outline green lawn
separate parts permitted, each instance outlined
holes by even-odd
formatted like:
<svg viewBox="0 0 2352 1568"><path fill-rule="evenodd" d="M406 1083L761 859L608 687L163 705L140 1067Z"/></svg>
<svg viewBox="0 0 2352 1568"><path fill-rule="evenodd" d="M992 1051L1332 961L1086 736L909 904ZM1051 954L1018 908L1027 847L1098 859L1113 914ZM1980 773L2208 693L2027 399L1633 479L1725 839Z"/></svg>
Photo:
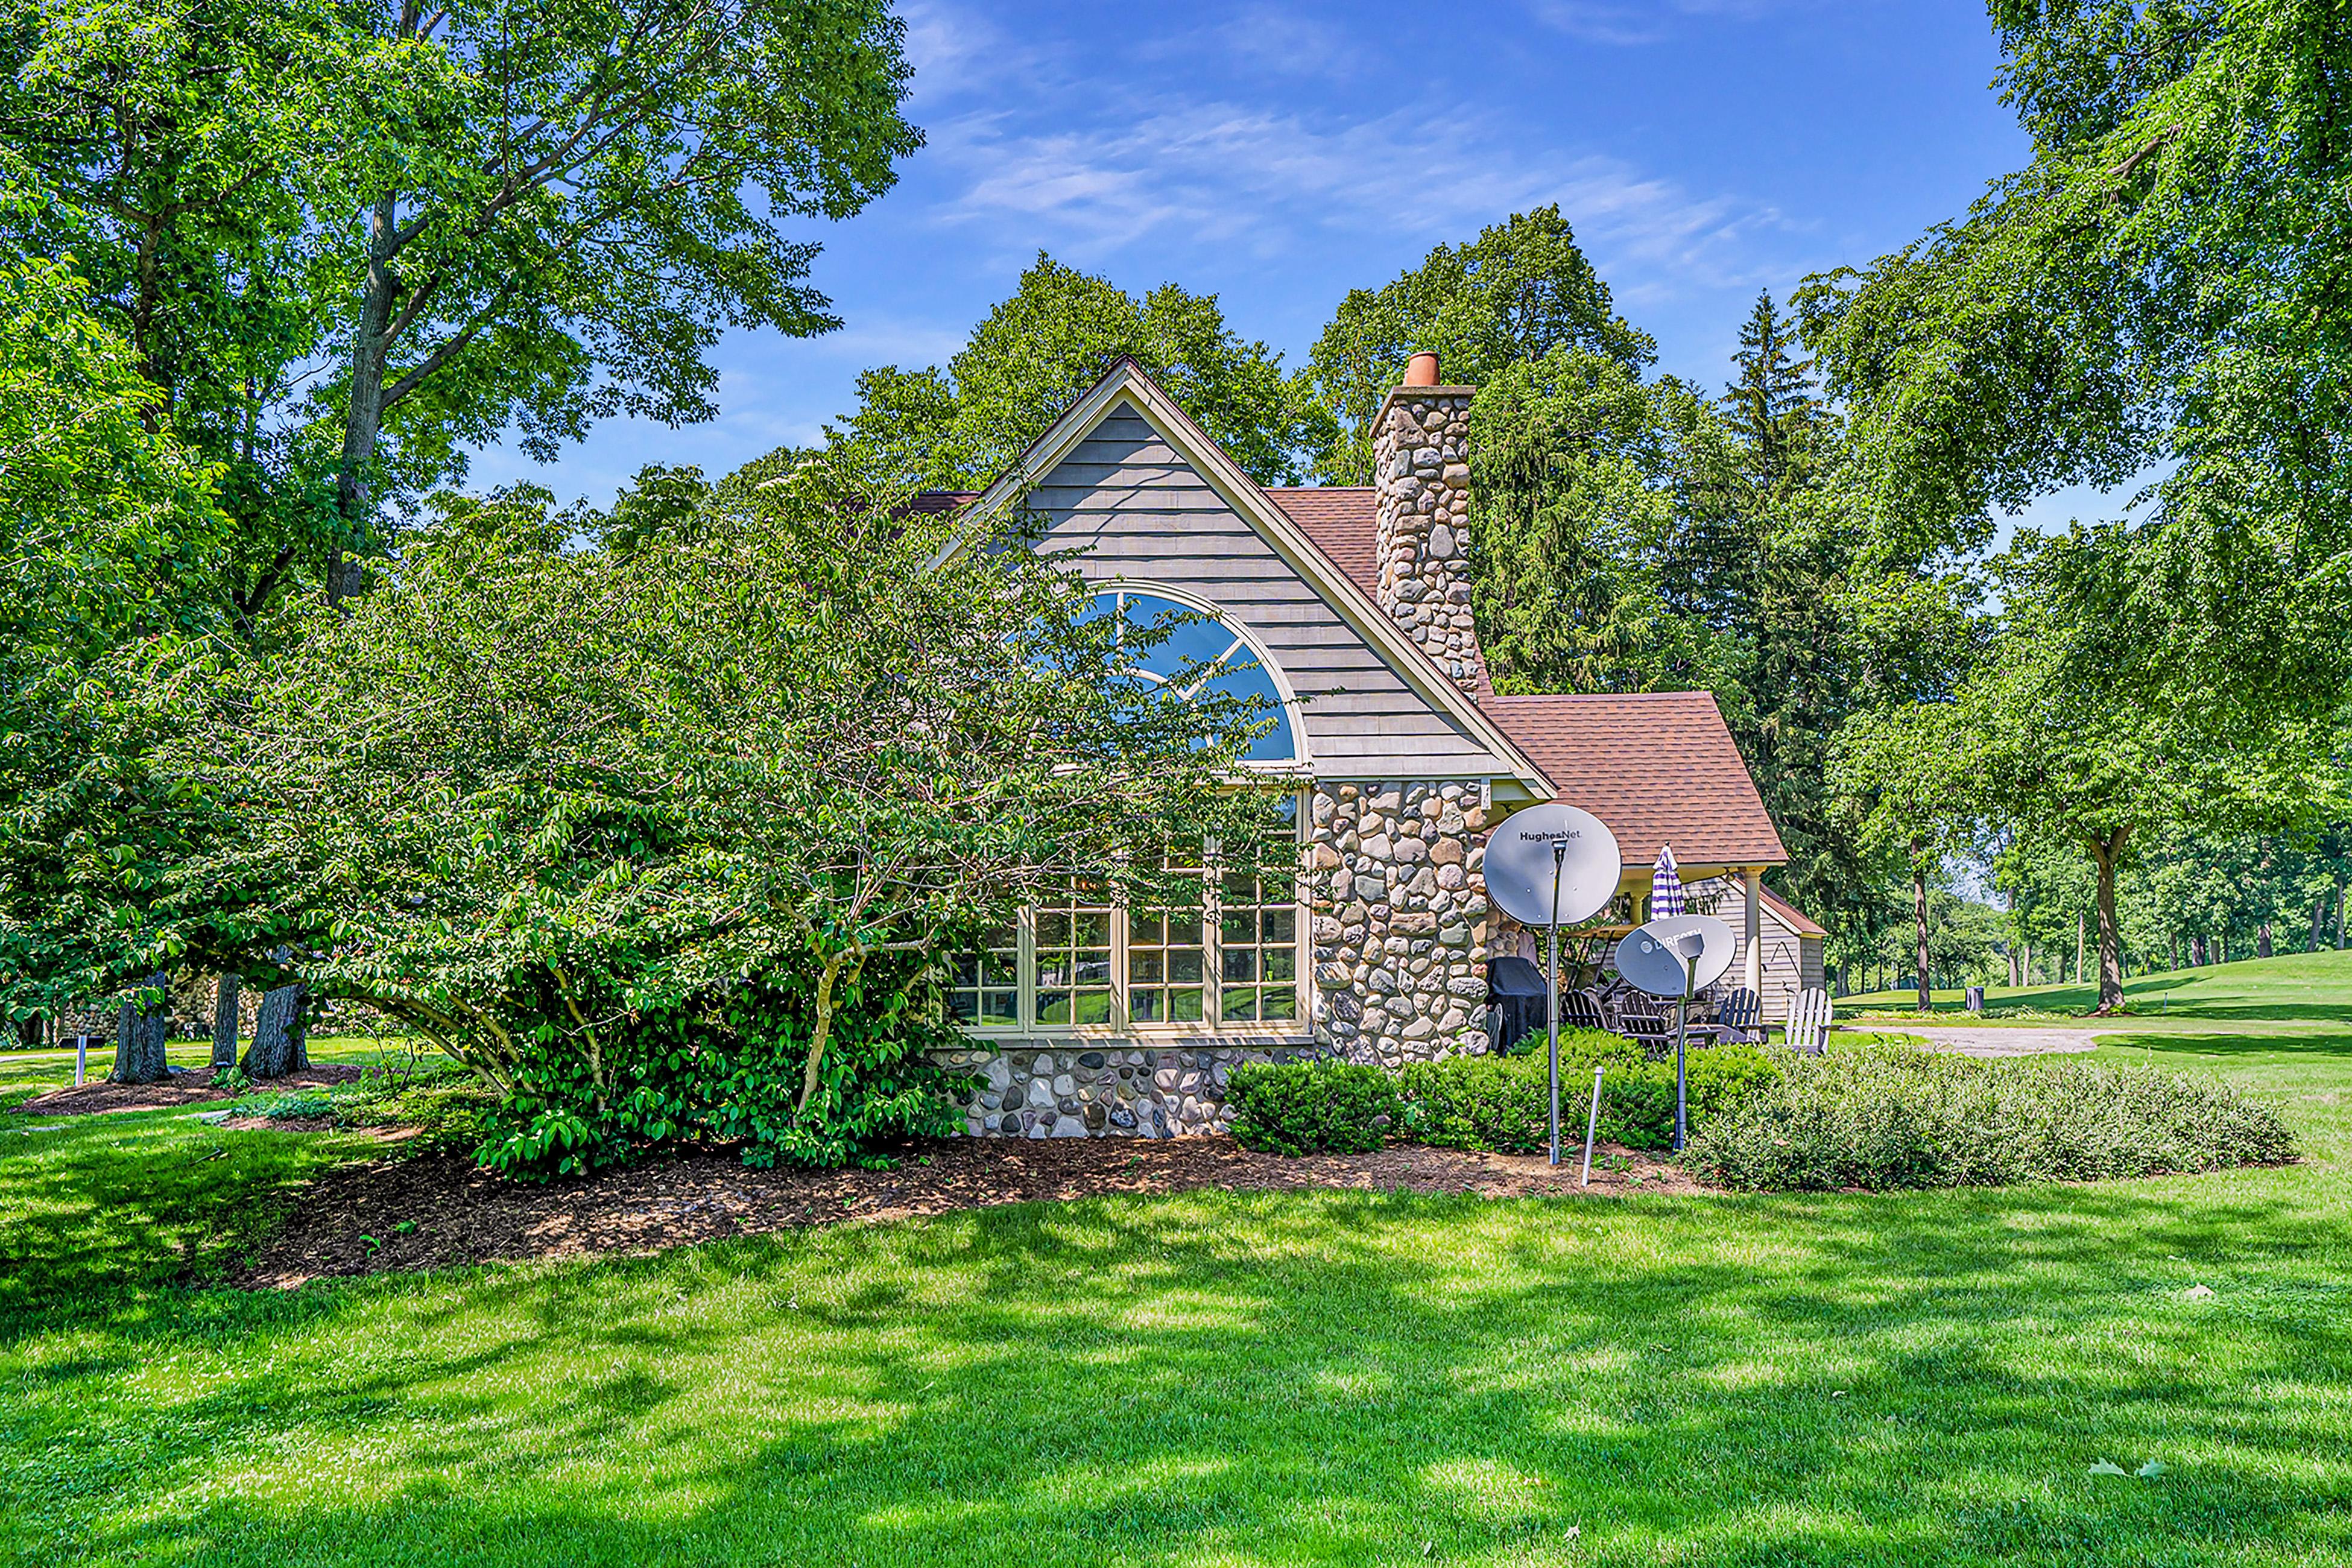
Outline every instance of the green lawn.
<svg viewBox="0 0 2352 1568"><path fill-rule="evenodd" d="M2102 1054L2224 1073L2280 1101L2310 1146L2303 1167L2100 1186L1904 1195L1504 1202L1355 1195L1192 1195L1009 1209L679 1250L658 1258L383 1279L278 1296L174 1286L178 1272L235 1252L304 1171L345 1151L331 1138L220 1131L169 1112L0 1127L0 1543L22 1563L2349 1563L2352 1543L2352 1037L2138 1036ZM2091 1476L2100 1459L2160 1475Z"/></svg>
<svg viewBox="0 0 2352 1568"><path fill-rule="evenodd" d="M2134 1016L2129 1027L2203 1029L2252 1023L2313 1026L2307 1032L2323 1033L2352 1025L2352 951L2292 954L2135 977L2125 982L2126 1000ZM1987 1006L1995 1014L2012 1009L2033 1015L2087 1015L2096 1005L2096 986L2093 984L1986 988ZM1846 1021L1874 1012L1916 1016L1916 994L1907 990L1854 994L1838 999L1838 1016ZM1937 990L1930 993L1937 1014L1953 1014L1952 1022L1966 1022L1963 990ZM2021 1016L2008 1022L2065 1024L2063 1016Z"/></svg>
<svg viewBox="0 0 2352 1568"><path fill-rule="evenodd" d="M72 1084L75 1054L70 1047L61 1051L0 1052L0 1105L12 1104L38 1092ZM405 1062L411 1056L409 1042L397 1038L380 1040L371 1036L322 1037L307 1042L308 1053L314 1063L365 1065L385 1060ZM167 1048L167 1059L174 1068L195 1068L210 1063L209 1041L174 1041ZM113 1047L110 1038L101 1045L94 1043L88 1058L88 1077L92 1081L102 1079L112 1067Z"/></svg>

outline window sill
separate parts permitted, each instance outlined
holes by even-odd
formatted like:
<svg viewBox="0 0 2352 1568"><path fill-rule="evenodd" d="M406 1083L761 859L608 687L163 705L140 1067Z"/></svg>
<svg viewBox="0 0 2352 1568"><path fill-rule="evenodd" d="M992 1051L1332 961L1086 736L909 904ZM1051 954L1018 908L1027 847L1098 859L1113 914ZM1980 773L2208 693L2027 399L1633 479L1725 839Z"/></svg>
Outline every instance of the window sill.
<svg viewBox="0 0 2352 1568"><path fill-rule="evenodd" d="M1312 1046L1311 1030L1285 1031L1258 1025L1238 1024L1230 1026L1139 1026L1131 1027L1045 1026L1026 1029L1013 1026L967 1026L962 1031L965 1037L977 1043L1010 1043L1026 1041L1065 1040L1133 1046L1158 1046L1193 1042L1207 1044L1261 1044L1286 1047Z"/></svg>

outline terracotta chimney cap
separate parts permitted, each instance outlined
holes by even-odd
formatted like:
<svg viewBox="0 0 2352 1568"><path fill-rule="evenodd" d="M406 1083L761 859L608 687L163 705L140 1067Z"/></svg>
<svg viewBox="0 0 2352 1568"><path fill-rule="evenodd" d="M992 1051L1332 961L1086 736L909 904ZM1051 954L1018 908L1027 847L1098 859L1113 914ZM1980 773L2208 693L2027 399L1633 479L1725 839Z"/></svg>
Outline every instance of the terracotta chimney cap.
<svg viewBox="0 0 2352 1568"><path fill-rule="evenodd" d="M1423 351L1412 354L1408 363L1403 383L1406 387L1433 387L1440 384L1439 369L1440 365L1439 355L1433 352Z"/></svg>

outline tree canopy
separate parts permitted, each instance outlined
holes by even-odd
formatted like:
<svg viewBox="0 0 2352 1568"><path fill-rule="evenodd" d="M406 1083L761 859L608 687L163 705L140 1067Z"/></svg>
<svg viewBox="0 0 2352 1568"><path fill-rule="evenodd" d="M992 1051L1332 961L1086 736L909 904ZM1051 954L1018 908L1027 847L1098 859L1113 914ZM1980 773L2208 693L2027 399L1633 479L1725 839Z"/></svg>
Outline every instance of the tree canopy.
<svg viewBox="0 0 2352 1568"><path fill-rule="evenodd" d="M2343 229L2352 156L2342 71L2352 25L2331 5L2238 0L2145 5L2120 0L1994 0L2007 97L2034 141L2032 165L1998 182L1968 216L1864 270L1819 279L1801 302L1832 392L1851 401L1874 518L1890 532L1923 539L1981 539L1989 513L2070 484L2147 484L2147 510L2116 537L2129 548L2081 555L2076 596L2106 601L2111 637L2131 638L2126 664L2143 690L2193 680L2218 700L2319 711L2336 702L2346 674L2337 619L2352 531L2341 453L2352 423L2343 371L2352 324L2342 251L2311 240Z"/></svg>
<svg viewBox="0 0 2352 1568"><path fill-rule="evenodd" d="M838 324L805 278L816 246L790 231L800 218L846 216L880 193L919 138L898 113L908 78L901 22L878 0L761 0L355 7L294 0L190 7L134 3L120 7L20 7L0 40L0 131L57 201L18 207L6 237L33 254L71 253L92 289L92 310L127 338L180 439L224 470L223 502L239 532L218 592L248 624L296 581L347 588L337 561L380 552L380 503L457 477L469 447L508 434L542 459L613 412L677 423L710 417L709 348L724 327L754 325L801 336Z"/></svg>
<svg viewBox="0 0 2352 1568"><path fill-rule="evenodd" d="M1379 288L1349 291L1317 340L1305 372L1307 385L1333 422L1314 458L1314 472L1326 484L1370 483L1374 417L1387 394L1399 384L1412 353L1437 352L1444 374L1455 384L1485 385L1510 364L1539 361L1558 351L1590 351L1638 374L1655 359L1655 343L1616 314L1608 289L1580 247L1556 204L1513 216L1463 246L1439 245L1415 268Z"/></svg>
<svg viewBox="0 0 2352 1568"><path fill-rule="evenodd" d="M1131 296L1104 278L1076 270L1041 252L1011 295L990 312L945 367L872 369L858 377L859 407L844 419L837 437L856 445L881 471L931 489L977 489L992 481L1122 355L1135 359L1251 477L1265 484L1296 483L1314 415L1297 405L1276 353L1232 331L1214 295L1193 295L1171 283Z"/></svg>

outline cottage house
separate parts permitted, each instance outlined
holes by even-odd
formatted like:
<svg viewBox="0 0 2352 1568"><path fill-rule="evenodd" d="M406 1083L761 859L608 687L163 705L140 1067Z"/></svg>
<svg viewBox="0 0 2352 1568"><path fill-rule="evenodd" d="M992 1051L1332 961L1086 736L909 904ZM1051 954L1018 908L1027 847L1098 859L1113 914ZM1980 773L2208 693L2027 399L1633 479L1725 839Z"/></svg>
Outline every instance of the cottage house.
<svg viewBox="0 0 2352 1568"><path fill-rule="evenodd" d="M1786 859L1781 843L1709 693L1504 697L1494 692L1474 626L1462 553L1468 504L1467 417L1474 389L1439 384L1435 357L1424 354L1379 413L1373 486L1267 489L1254 482L1131 361L1117 363L987 493L928 498L926 505L1026 506L1045 520L1051 543L1076 548L1107 611L1146 620L1172 605L1216 617L1216 627L1188 627L1185 651L1224 660L1282 715L1247 764L1265 786L1286 793L1292 841L1273 856L1204 877L1202 910L1148 913L1073 900L1028 911L991 947L959 961L952 994L970 1042L954 1061L978 1071L966 1111L974 1134L1166 1136L1218 1125L1227 1072L1241 1061L1320 1052L1388 1066L1489 1047L1487 961L1518 941L1486 900L1480 866L1487 830L1516 809L1557 798L1607 822L1620 843L1627 890L1643 890L1660 845L1670 843L1687 878L1727 877L1742 895L1746 984L1763 992L1760 872Z"/></svg>

